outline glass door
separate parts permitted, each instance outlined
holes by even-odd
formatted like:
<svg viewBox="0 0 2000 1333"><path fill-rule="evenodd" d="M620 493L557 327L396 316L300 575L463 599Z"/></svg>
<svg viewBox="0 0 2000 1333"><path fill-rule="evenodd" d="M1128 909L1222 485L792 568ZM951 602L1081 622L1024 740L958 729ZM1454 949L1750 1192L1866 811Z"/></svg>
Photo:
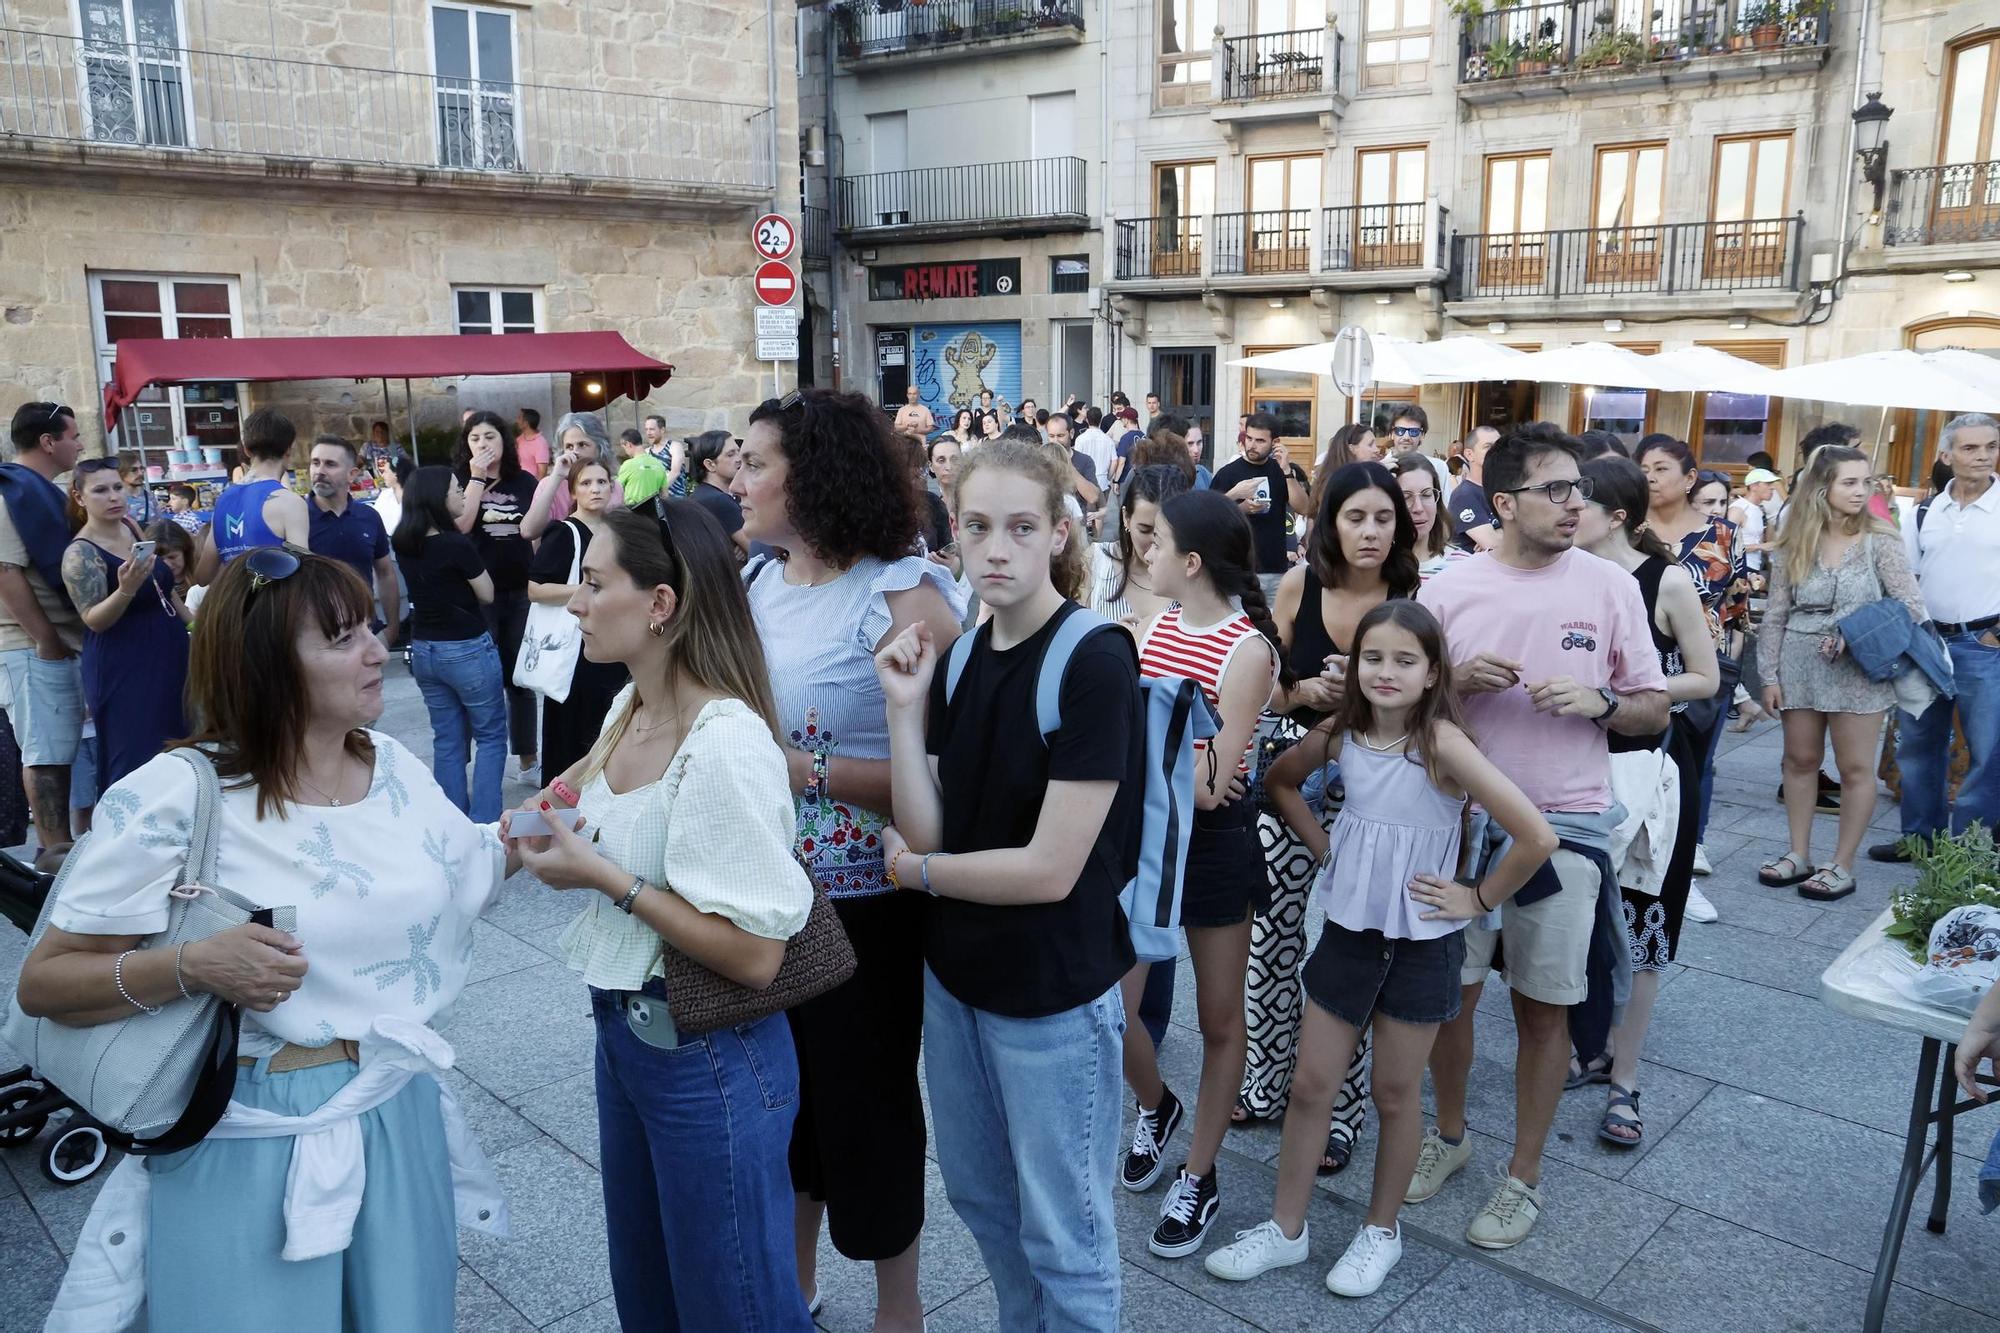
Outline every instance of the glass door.
<svg viewBox="0 0 2000 1333"><path fill-rule="evenodd" d="M1996 132L1995 120L2000 114L2000 33L1987 33L1952 49L1940 143L1938 178L1933 198L1930 233L1932 242L1961 242L2000 236L2000 160L2000 132Z"/></svg>
<svg viewBox="0 0 2000 1333"><path fill-rule="evenodd" d="M1427 151L1423 146L1360 151L1357 158L1358 208L1354 211L1356 268L1369 269L1418 266L1424 262L1424 205L1427 188Z"/></svg>
<svg viewBox="0 0 2000 1333"><path fill-rule="evenodd" d="M79 11L83 39L77 50L89 137L97 141L172 147L190 146L186 61L174 0L82 0Z"/></svg>
<svg viewBox="0 0 2000 1333"><path fill-rule="evenodd" d="M1165 164L1156 167L1156 215L1154 219L1154 249L1151 272L1154 277L1199 277L1202 266L1203 225L1213 209L1214 165L1209 162Z"/></svg>
<svg viewBox="0 0 2000 1333"><path fill-rule="evenodd" d="M1714 184L1704 270L1710 280L1776 279L1784 269L1787 232L1785 214L1788 195L1791 138L1788 134L1722 139L1717 140Z"/></svg>
<svg viewBox="0 0 2000 1333"><path fill-rule="evenodd" d="M437 114L439 166L475 170L521 170L512 16L501 11L434 4L431 13L432 54Z"/></svg>
<svg viewBox="0 0 2000 1333"><path fill-rule="evenodd" d="M1587 281L1630 288L1657 286L1660 276L1665 144L1599 148L1596 161L1595 204L1588 256Z"/></svg>
<svg viewBox="0 0 2000 1333"><path fill-rule="evenodd" d="M1478 276L1480 284L1516 288L1540 288L1544 279L1548 238L1547 203L1550 153L1494 156L1487 159L1483 248Z"/></svg>

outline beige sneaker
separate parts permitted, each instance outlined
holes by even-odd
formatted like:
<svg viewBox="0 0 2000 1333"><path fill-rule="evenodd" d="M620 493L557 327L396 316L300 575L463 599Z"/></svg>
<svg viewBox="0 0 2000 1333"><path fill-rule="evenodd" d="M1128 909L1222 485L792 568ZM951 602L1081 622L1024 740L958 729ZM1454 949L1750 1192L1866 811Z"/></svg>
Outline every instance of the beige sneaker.
<svg viewBox="0 0 2000 1333"><path fill-rule="evenodd" d="M1502 1168L1500 1185L1473 1219L1466 1232L1467 1242L1484 1249L1506 1249L1517 1245L1527 1238L1538 1219L1541 1201L1538 1190L1514 1178Z"/></svg>
<svg viewBox="0 0 2000 1333"><path fill-rule="evenodd" d="M1446 1143L1434 1126L1426 1129L1418 1161L1405 1197L1405 1202L1412 1205L1432 1198L1451 1176L1469 1161L1472 1151L1469 1133L1455 1146Z"/></svg>

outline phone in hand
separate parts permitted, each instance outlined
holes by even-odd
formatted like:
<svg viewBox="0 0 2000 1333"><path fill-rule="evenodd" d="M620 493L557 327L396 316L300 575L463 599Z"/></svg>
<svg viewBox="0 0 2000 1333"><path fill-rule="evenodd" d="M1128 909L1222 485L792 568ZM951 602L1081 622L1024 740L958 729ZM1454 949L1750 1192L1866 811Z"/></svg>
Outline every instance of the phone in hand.
<svg viewBox="0 0 2000 1333"><path fill-rule="evenodd" d="M509 838L546 837L551 835L551 826L543 810L514 811L509 819L508 834ZM548 814L560 814L569 817L569 825L573 829L576 823L574 810L551 810Z"/></svg>
<svg viewBox="0 0 2000 1333"><path fill-rule="evenodd" d="M131 559L133 563L139 563L153 556L157 543L148 539L134 543Z"/></svg>

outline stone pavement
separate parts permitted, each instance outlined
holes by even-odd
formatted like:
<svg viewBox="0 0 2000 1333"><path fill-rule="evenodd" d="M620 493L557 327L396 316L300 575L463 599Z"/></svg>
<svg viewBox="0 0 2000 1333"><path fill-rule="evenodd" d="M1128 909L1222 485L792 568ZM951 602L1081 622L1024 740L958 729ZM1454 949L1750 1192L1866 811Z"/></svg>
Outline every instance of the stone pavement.
<svg viewBox="0 0 2000 1333"><path fill-rule="evenodd" d="M1817 997L1818 974L1876 914L1907 869L1865 865L1857 895L1828 907L1755 884L1756 865L1784 848L1774 725L1725 738L1708 846L1717 873L1702 885L1723 914L1720 924L1687 926L1680 961L1664 987L1641 1080L1647 1141L1629 1153L1598 1142L1601 1087L1565 1096L1544 1174L1545 1214L1529 1242L1497 1255L1466 1246L1461 1233L1507 1153L1512 1117L1512 1024L1499 986L1487 988L1472 1086L1475 1159L1437 1198L1404 1213L1406 1257L1380 1293L1357 1303L1327 1295L1321 1279L1360 1222L1374 1158L1372 1127L1347 1171L1324 1182L1312 1208L1313 1259L1241 1287L1210 1279L1196 1258L1163 1262L1144 1248L1165 1186L1139 1198L1119 1191L1127 1328L1193 1330L1533 1330L1537 1333L1651 1327L1697 1333L1857 1329L1898 1164L1918 1041L1830 1011ZM591 1027L584 990L555 957L555 940L576 904L522 876L480 929L474 975L446 1032L460 1053L454 1083L511 1196L516 1236L506 1244L466 1235L459 1281L459 1329L490 1333L613 1331L597 1171ZM1888 1317L1890 1330L2000 1333L2000 1221L1978 1215L1972 1177L2000 1115L1981 1112L1958 1135L1955 1190L1947 1235L1910 1228ZM38 1327L98 1181L65 1190L45 1182L29 1149L0 1151L0 1331ZM993 1330L996 1310L976 1247L949 1209L933 1163L921 1282L932 1333ZM1221 1162L1221 1239L1268 1216L1279 1132L1258 1126L1231 1130ZM871 1327L872 1276L822 1245L823 1329L859 1333ZM414 685L393 666L385 728L428 757L428 724ZM1177 1025L1162 1054L1169 1081L1190 1096L1197 1082L1199 1034ZM12 931L0 940L0 975L10 987L25 941ZM1177 1020L1193 1022L1192 976L1184 966ZM1895 812L1884 805L1876 826L1892 830ZM1815 833L1830 841L1834 821L1821 817Z"/></svg>

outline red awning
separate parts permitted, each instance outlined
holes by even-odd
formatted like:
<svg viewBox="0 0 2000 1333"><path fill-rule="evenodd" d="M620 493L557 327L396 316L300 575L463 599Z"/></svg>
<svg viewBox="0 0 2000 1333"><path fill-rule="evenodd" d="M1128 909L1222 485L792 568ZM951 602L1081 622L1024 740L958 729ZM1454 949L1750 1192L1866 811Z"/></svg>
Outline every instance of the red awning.
<svg viewBox="0 0 2000 1333"><path fill-rule="evenodd" d="M111 422L150 385L211 381L260 382L320 379L410 379L474 375L571 374L571 409L590 411L622 396L638 398L669 381L673 366L638 352L614 331L531 334L179 339L123 339L117 343L111 381L105 391L106 420ZM591 382L600 384L602 393L588 393Z"/></svg>

